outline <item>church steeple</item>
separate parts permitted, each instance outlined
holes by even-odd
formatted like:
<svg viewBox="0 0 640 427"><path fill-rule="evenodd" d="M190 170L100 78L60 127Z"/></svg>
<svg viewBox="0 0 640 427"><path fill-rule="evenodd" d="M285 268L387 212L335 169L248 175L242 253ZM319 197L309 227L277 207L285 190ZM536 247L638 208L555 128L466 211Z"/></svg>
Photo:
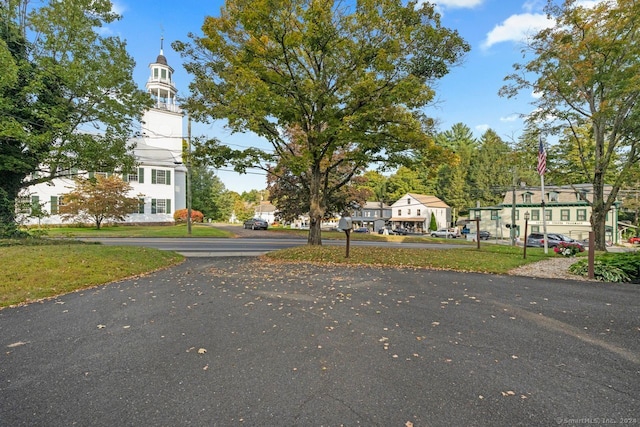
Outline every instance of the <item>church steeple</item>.
<svg viewBox="0 0 640 427"><path fill-rule="evenodd" d="M173 82L173 68L169 66L163 51L163 37L161 37L160 53L157 57L156 62L150 64L150 77L146 84L146 88L148 92L154 100L154 104L153 108L163 110L179 113L181 112L176 102L177 90Z"/></svg>

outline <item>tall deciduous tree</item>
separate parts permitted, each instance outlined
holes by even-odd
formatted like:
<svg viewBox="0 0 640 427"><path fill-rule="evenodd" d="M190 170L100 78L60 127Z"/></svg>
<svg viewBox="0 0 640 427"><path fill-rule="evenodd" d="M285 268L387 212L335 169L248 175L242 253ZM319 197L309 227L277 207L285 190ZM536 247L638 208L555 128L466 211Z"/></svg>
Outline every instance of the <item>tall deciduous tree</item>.
<svg viewBox="0 0 640 427"><path fill-rule="evenodd" d="M62 196L64 203L59 206L59 211L64 221L74 220L79 221L92 221L99 230L104 220L124 221L127 215L138 210L140 202L139 197L128 197L132 188L129 183L124 181L116 175L105 177L99 176L89 179L77 178L75 188Z"/></svg>
<svg viewBox="0 0 640 427"><path fill-rule="evenodd" d="M203 26L204 37L192 36L192 44L176 42L173 47L191 60L185 67L194 75L192 94L185 107L198 119L226 119L232 130L253 132L267 139L273 145L273 152L252 149L236 155L236 167L240 169L249 165L273 172L279 169L305 179L305 185L295 187L300 191L307 188L310 220L309 244L321 244L320 222L329 208L327 196L336 188L348 185L351 177L362 173L371 161L383 161L397 164L407 160L413 149L429 147L433 143L425 132L431 124L418 111L433 99L434 92L429 84L445 75L469 48L457 33L440 25L440 18L431 4L411 1L404 6L402 0L363 0L351 3L310 0L227 0L219 17L208 17ZM348 167L353 171L337 182L329 178L337 167ZM288 131L294 129L301 134L290 139Z"/></svg>
<svg viewBox="0 0 640 427"><path fill-rule="evenodd" d="M605 250L605 231L606 217L614 202L629 170L639 160L640 130L640 39L640 3L636 0L605 0L588 9L575 0L566 0L560 7L549 1L547 13L556 20L555 27L538 32L529 46L535 58L524 65L515 65L517 73L508 77L513 83L502 89L501 93L511 96L523 89L533 90L542 96L536 101L537 108L530 121L544 123L547 130L558 134L566 127L584 158L590 158L588 150L593 150L592 164L584 174L585 182L593 183L592 215L591 220L595 235L595 248ZM605 197L604 190L607 172L618 167L616 177L611 179L612 191ZM580 129L590 128L590 143L586 144ZM618 164L614 160L617 154L621 155ZM549 123L549 118L555 119L554 123Z"/></svg>
<svg viewBox="0 0 640 427"><path fill-rule="evenodd" d="M414 169L402 166L393 174L387 179L387 193L390 200L394 202L401 198L407 193L428 194L429 192L424 179L422 179L420 172Z"/></svg>
<svg viewBox="0 0 640 427"><path fill-rule="evenodd" d="M106 171L130 167L135 162L128 149L127 140L131 136L133 122L150 103L149 97L137 88L132 79L134 62L126 51L124 42L120 38L100 36L100 28L120 18L112 10L111 2L106 0L49 1L27 8L28 0L1 0L0 5L0 56L2 67L0 82L0 222L4 228L1 232L8 234L15 232L15 200L21 189L37 183L49 181L73 169Z"/></svg>

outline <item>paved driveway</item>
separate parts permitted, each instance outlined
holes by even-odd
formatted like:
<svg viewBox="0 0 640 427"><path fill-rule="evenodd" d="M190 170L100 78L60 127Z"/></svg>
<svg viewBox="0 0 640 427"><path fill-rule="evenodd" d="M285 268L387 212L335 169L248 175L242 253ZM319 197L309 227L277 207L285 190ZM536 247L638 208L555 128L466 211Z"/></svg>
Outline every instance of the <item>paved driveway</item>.
<svg viewBox="0 0 640 427"><path fill-rule="evenodd" d="M407 269L269 264L257 258L191 258L175 268L34 304L0 311L0 426L357 426L494 426L626 423L640 423L640 287L635 286Z"/></svg>

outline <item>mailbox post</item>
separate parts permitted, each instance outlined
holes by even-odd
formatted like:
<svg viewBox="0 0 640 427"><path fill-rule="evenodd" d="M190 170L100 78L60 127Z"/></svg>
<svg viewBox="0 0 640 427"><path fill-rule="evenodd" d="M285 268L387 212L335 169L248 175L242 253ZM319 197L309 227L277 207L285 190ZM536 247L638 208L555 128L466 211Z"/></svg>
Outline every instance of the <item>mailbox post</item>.
<svg viewBox="0 0 640 427"><path fill-rule="evenodd" d="M353 227L351 217L345 216L344 216L340 218L339 222L338 227L346 233L346 254L345 258L349 258L350 240L350 234Z"/></svg>

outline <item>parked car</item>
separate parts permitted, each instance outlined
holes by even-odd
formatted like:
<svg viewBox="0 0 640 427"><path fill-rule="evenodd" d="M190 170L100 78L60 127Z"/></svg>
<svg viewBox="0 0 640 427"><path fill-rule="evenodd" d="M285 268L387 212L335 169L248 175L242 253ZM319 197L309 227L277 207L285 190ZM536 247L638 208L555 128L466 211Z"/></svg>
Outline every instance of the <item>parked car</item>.
<svg viewBox="0 0 640 427"><path fill-rule="evenodd" d="M568 243L574 243L584 247L584 243L583 243L563 234L555 233L547 233L547 247L552 248L556 247L559 243L563 242ZM544 247L544 233L531 233L527 238L526 246L530 247Z"/></svg>
<svg viewBox="0 0 640 427"><path fill-rule="evenodd" d="M388 235L406 235L408 234L408 230L404 228L400 227L393 229L391 227L387 226L378 230L378 234L384 234L385 228L386 230Z"/></svg>
<svg viewBox="0 0 640 427"><path fill-rule="evenodd" d="M260 218L252 218L244 222L244 229L250 229L255 230L260 229L267 230L268 226L268 222Z"/></svg>
<svg viewBox="0 0 640 427"><path fill-rule="evenodd" d="M431 237L454 238L456 238L458 235L454 232L449 229L445 228L443 228L435 231L431 231L430 234Z"/></svg>
<svg viewBox="0 0 640 427"><path fill-rule="evenodd" d="M354 233L370 233L370 232L369 228L365 227L360 227L353 230Z"/></svg>
<svg viewBox="0 0 640 427"><path fill-rule="evenodd" d="M630 238L629 238L628 242L632 244L640 244L640 236L634 236Z"/></svg>
<svg viewBox="0 0 640 427"><path fill-rule="evenodd" d="M491 236L490 232L489 232L485 230L480 230L479 234L479 238L482 240L488 240Z"/></svg>

